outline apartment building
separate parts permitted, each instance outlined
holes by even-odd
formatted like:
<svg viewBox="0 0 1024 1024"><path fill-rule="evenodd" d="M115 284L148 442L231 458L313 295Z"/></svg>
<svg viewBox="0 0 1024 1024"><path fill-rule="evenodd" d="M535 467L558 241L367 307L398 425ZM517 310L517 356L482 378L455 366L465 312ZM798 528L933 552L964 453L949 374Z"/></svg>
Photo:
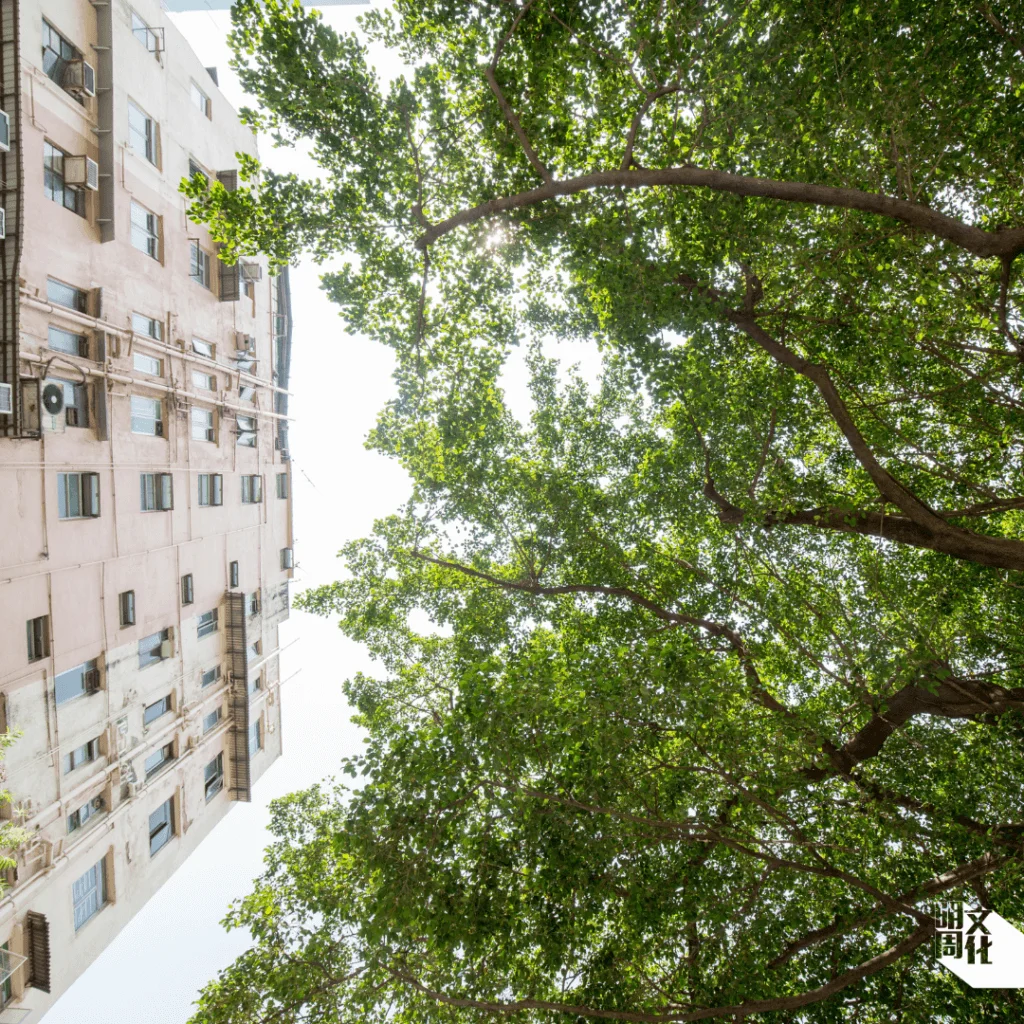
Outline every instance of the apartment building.
<svg viewBox="0 0 1024 1024"><path fill-rule="evenodd" d="M6 784L14 799L0 814L20 816L31 833L0 896L0 1024L38 1019L172 873L282 752L278 626L288 616L292 555L291 487L286 416L291 324L287 274L271 277L261 260L225 266L205 230L187 220L179 182L194 173L235 188L239 153L254 153L255 141L218 90L216 70L204 68L155 0L0 0L0 156L4 217L0 265L0 723L22 734L6 755Z"/></svg>

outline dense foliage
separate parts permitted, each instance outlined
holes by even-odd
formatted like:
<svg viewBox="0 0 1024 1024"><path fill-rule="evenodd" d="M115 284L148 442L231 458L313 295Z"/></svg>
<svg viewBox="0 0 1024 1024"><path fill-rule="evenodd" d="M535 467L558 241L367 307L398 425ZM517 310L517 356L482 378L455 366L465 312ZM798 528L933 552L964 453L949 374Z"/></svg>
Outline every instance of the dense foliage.
<svg viewBox="0 0 1024 1024"><path fill-rule="evenodd" d="M1020 253L1024 248L1024 20L1013 3L667 2L396 0L393 15L365 15L366 35L400 53L411 74L382 85L360 42L277 0L235 5L237 69L261 107L246 116L285 144L307 139L323 177L311 182L246 165L243 189L189 183L193 217L209 223L230 259L250 251L348 261L324 279L352 331L396 349L398 393L371 437L411 472L413 499L369 539L347 545L348 578L300 600L370 647L383 673L346 683L369 737L366 753L346 766L367 781L354 795L321 787L278 803L266 874L228 920L253 930L254 947L204 992L195 1022L600 1018L644 1022L761 1016L770 1021L1011 1021L1021 1016L1018 996L971 991L933 964L929 897L966 894L1023 922L1024 494ZM579 338L598 339L606 355L600 386L562 382L544 353ZM529 342L534 415L523 425L504 408L499 373L511 347Z"/></svg>

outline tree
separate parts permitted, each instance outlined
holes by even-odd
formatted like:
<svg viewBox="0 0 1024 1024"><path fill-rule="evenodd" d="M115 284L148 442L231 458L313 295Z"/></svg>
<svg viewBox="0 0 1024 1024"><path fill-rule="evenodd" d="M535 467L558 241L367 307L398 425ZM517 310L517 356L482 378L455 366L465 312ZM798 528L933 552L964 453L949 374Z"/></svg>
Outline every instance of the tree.
<svg viewBox="0 0 1024 1024"><path fill-rule="evenodd" d="M355 795L316 789L278 804L266 874L228 920L253 930L254 947L204 992L196 1022L564 1015L637 1021L728 1019L908 1021L1017 1019L1020 1007L967 991L931 963L929 898L966 892L1020 921L1022 639L1021 285L1015 261L1024 246L1022 31L1009 5L954 3L485 3L397 0L394 17L368 14L363 26L414 69L383 89L356 38L335 36L315 15L273 1L236 4L234 42L243 83L262 103L248 118L286 142L308 138L325 177L315 183L245 165L241 190L189 183L193 217L209 223L229 259L260 250L283 262L305 249L349 262L324 280L352 329L397 350L399 395L381 417L371 442L403 461L415 483L410 506L346 550L351 578L303 598L378 655L385 677L348 682L370 744L347 768L369 780ZM606 348L606 374L596 395L576 381L564 390L538 348L532 354L534 417L524 428L503 409L499 376L508 348L525 340L563 343L593 336ZM423 612L441 631L416 629Z"/></svg>

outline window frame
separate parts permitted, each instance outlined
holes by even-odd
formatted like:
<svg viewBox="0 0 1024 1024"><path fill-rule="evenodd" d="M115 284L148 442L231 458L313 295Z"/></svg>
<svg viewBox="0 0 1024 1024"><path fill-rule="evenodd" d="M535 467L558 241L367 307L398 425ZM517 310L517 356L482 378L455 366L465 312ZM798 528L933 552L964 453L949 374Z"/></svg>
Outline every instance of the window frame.
<svg viewBox="0 0 1024 1024"><path fill-rule="evenodd" d="M89 313L89 291L70 284L64 281L47 276L47 301L63 307L85 314ZM64 295L71 298L72 302L64 301L56 295L60 289L65 289Z"/></svg>
<svg viewBox="0 0 1024 1024"><path fill-rule="evenodd" d="M190 99L193 106L209 120L212 120L212 101L209 95L196 83L194 79L190 79Z"/></svg>
<svg viewBox="0 0 1024 1024"><path fill-rule="evenodd" d="M219 632L219 609L215 608L207 612L201 614L197 619L197 639L202 639Z"/></svg>
<svg viewBox="0 0 1024 1024"><path fill-rule="evenodd" d="M163 331L164 325L163 321L133 310L131 317L132 329L133 333L148 337L163 343Z"/></svg>
<svg viewBox="0 0 1024 1024"><path fill-rule="evenodd" d="M89 359L89 351L88 336L67 329L53 324L48 325L47 345L48 349L81 358Z"/></svg>
<svg viewBox="0 0 1024 1024"><path fill-rule="evenodd" d="M287 472L276 473L276 495L278 499L286 499L289 497L288 478Z"/></svg>
<svg viewBox="0 0 1024 1024"><path fill-rule="evenodd" d="M158 262L162 259L162 243L161 217L133 199L130 202L130 234L131 242L134 248Z"/></svg>
<svg viewBox="0 0 1024 1024"><path fill-rule="evenodd" d="M221 667L219 664L202 673L200 681L201 685L201 689L213 684L220 680L221 676Z"/></svg>
<svg viewBox="0 0 1024 1024"><path fill-rule="evenodd" d="M223 719L223 704L218 704L216 708L211 712L203 717L202 734L206 735L218 726Z"/></svg>
<svg viewBox="0 0 1024 1024"><path fill-rule="evenodd" d="M63 760L63 775L68 775L84 765L89 764L98 759L101 755L99 737L95 737L64 755ZM75 756L84 751L80 760Z"/></svg>
<svg viewBox="0 0 1024 1024"><path fill-rule="evenodd" d="M190 239L190 276L193 281L208 290L212 290L211 280L212 282L210 255L200 244L198 240Z"/></svg>
<svg viewBox="0 0 1024 1024"><path fill-rule="evenodd" d="M164 438L165 434L163 413L164 409L164 403L162 399L153 396L131 394L130 399L130 433L137 435ZM152 424L152 429L148 429L148 424ZM155 409L155 415L149 414Z"/></svg>
<svg viewBox="0 0 1024 1024"><path fill-rule="evenodd" d="M171 639L169 627L139 639L137 647L139 662L139 671L173 657L173 650L166 658L160 653L163 643Z"/></svg>
<svg viewBox="0 0 1024 1024"><path fill-rule="evenodd" d="M50 641L49 614L40 615L26 621L26 634L29 664L49 658L51 648Z"/></svg>
<svg viewBox="0 0 1024 1024"><path fill-rule="evenodd" d="M140 473L140 508L142 512L169 511L174 509L173 494L173 473Z"/></svg>
<svg viewBox="0 0 1024 1024"><path fill-rule="evenodd" d="M149 829L149 844L151 857L167 846L175 836L174 823L174 797L171 796L150 813L148 821ZM154 841L159 836L163 836L155 847ZM155 826L154 819L158 819Z"/></svg>
<svg viewBox="0 0 1024 1024"><path fill-rule="evenodd" d="M99 672L99 659L92 659L54 675L53 684L54 702L58 708L79 698L98 691L98 687L91 690L87 684L87 678L91 672ZM73 678L76 685L70 686Z"/></svg>
<svg viewBox="0 0 1024 1024"><path fill-rule="evenodd" d="M204 767L204 789L205 799L207 803L224 788L224 774L223 751L221 751L209 762Z"/></svg>
<svg viewBox="0 0 1024 1024"><path fill-rule="evenodd" d="M180 594L182 606L188 606L194 603L194 581L192 572L181 575Z"/></svg>
<svg viewBox="0 0 1024 1024"><path fill-rule="evenodd" d="M135 591L131 589L118 594L120 628L126 628L136 624Z"/></svg>
<svg viewBox="0 0 1024 1024"><path fill-rule="evenodd" d="M159 127L157 121L150 115L137 103L130 97L127 101L128 107L128 140L130 148L141 156L153 166L159 168ZM133 111L142 121L142 128L133 123Z"/></svg>
<svg viewBox="0 0 1024 1024"><path fill-rule="evenodd" d="M43 163L43 184L46 197L72 212L83 218L87 218L87 190L81 186L68 184L65 179L64 160L72 154L44 138Z"/></svg>
<svg viewBox="0 0 1024 1024"><path fill-rule="evenodd" d="M171 692L144 707L143 722L144 728L148 726L173 710L173 696ZM149 714L155 710L155 713Z"/></svg>
<svg viewBox="0 0 1024 1024"><path fill-rule="evenodd" d="M262 721L259 716L249 725L248 736L248 748L249 756L252 757L263 748Z"/></svg>
<svg viewBox="0 0 1024 1024"><path fill-rule="evenodd" d="M58 520L62 521L99 518L101 511L99 474L95 472L57 472L57 506Z"/></svg>
<svg viewBox="0 0 1024 1024"><path fill-rule="evenodd" d="M216 423L215 410L193 405L190 411L190 434L193 441L216 444ZM197 423L197 414L204 418L202 423Z"/></svg>
<svg viewBox="0 0 1024 1024"><path fill-rule="evenodd" d="M149 376L162 377L164 361L160 358L144 352L133 352L133 371L145 374ZM156 369L148 369L140 365L141 360L144 364L148 360L150 365L155 365Z"/></svg>
<svg viewBox="0 0 1024 1024"><path fill-rule="evenodd" d="M106 875L106 855L72 883L72 898L74 929L76 933L102 910L109 903ZM88 909L87 913L80 915L81 909Z"/></svg>
<svg viewBox="0 0 1024 1024"><path fill-rule="evenodd" d="M164 770L177 759L174 750L174 741L169 741L145 758L143 766L145 777L147 781Z"/></svg>

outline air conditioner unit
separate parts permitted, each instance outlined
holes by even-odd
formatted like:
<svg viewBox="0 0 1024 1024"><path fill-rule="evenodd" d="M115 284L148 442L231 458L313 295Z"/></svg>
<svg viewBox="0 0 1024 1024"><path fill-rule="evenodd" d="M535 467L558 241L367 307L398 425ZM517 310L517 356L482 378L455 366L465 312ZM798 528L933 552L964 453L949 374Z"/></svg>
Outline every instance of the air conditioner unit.
<svg viewBox="0 0 1024 1024"><path fill-rule="evenodd" d="M104 807L104 800L101 795L93 798L91 802L92 806L95 810L102 810Z"/></svg>
<svg viewBox="0 0 1024 1024"><path fill-rule="evenodd" d="M85 689L86 693L97 693L100 689L100 673L98 669L91 669L85 672Z"/></svg>
<svg viewBox="0 0 1024 1024"><path fill-rule="evenodd" d="M254 336L246 334L242 332L236 332L236 350L240 352L250 352L254 350L256 340Z"/></svg>
<svg viewBox="0 0 1024 1024"><path fill-rule="evenodd" d="M251 262L241 262L241 275L243 280L253 282L258 282L262 280L262 267L259 263Z"/></svg>
<svg viewBox="0 0 1024 1024"><path fill-rule="evenodd" d="M82 58L77 58L68 62L63 74L61 84L64 89L76 95L95 96L95 69Z"/></svg>
<svg viewBox="0 0 1024 1024"><path fill-rule="evenodd" d="M6 239L6 210L2 207L0 207L0 239Z"/></svg>
<svg viewBox="0 0 1024 1024"><path fill-rule="evenodd" d="M127 791L129 799L133 798L137 795L138 789L138 785L134 782L127 782Z"/></svg>
<svg viewBox="0 0 1024 1024"><path fill-rule="evenodd" d="M171 657L174 652L174 647L172 639L162 641L160 651L161 659L166 659Z"/></svg>
<svg viewBox="0 0 1024 1024"><path fill-rule="evenodd" d="M13 415L14 410L13 405L13 389L11 384L5 383L0 383L0 415L4 415L8 416Z"/></svg>
<svg viewBox="0 0 1024 1024"><path fill-rule="evenodd" d="M64 156L64 176L66 184L82 186L90 190L98 190L99 184L99 175L98 164L88 156Z"/></svg>
<svg viewBox="0 0 1024 1024"><path fill-rule="evenodd" d="M0 109L0 151L7 152L10 147L10 128L9 115L4 111Z"/></svg>

